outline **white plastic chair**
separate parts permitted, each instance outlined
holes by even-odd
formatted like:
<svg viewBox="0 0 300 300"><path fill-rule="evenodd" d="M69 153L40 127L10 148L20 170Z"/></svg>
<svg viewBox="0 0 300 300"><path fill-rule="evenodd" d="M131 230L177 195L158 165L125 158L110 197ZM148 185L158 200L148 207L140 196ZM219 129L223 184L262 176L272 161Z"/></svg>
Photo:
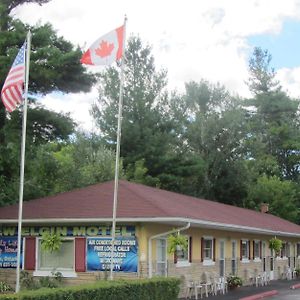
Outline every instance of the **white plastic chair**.
<svg viewBox="0 0 300 300"><path fill-rule="evenodd" d="M200 282L203 287L204 288L206 297L208 297L208 294L211 292L214 296L215 292L214 285L212 281L210 276L205 272L204 273L204 280Z"/></svg>
<svg viewBox="0 0 300 300"><path fill-rule="evenodd" d="M185 298L188 299L186 298L191 298L193 293L195 290L195 285L193 281L189 276L185 275L184 277L185 279Z"/></svg>
<svg viewBox="0 0 300 300"><path fill-rule="evenodd" d="M264 272L263 272L261 276L262 276L262 285L265 286L269 284L270 282L270 276L266 271Z"/></svg>
<svg viewBox="0 0 300 300"><path fill-rule="evenodd" d="M200 293L200 297L202 300L203 296L203 289L205 288L203 284L199 282L195 282L194 285L195 298L196 300L198 299L199 291Z"/></svg>

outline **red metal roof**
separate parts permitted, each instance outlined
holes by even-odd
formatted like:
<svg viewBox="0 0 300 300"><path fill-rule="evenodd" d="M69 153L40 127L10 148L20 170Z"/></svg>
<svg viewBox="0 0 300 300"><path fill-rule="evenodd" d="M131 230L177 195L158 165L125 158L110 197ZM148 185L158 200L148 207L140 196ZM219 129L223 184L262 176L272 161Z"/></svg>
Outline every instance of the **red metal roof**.
<svg viewBox="0 0 300 300"><path fill-rule="evenodd" d="M212 222L237 226L251 227L266 230L300 234L300 226L270 214L263 213L248 209L241 208L212 201L197 198L121 180L119 183L119 189L117 213L117 218L181 218L192 219L196 221ZM112 212L114 181L111 181L94 185L64 193L24 202L23 209L23 219L27 221L31 219L79 219L112 218ZM18 219L18 204L0 208L0 220Z"/></svg>

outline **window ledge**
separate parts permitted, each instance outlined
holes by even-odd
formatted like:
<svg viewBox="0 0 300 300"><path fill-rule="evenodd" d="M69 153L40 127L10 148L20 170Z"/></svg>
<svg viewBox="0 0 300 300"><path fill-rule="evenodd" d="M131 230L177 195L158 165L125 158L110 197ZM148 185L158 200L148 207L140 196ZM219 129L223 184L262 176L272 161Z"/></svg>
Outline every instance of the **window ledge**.
<svg viewBox="0 0 300 300"><path fill-rule="evenodd" d="M60 272L64 278L76 278L77 276L76 272L74 271L54 270L56 271L54 272ZM53 271L43 270L37 270L33 272L33 276L45 276L54 277L53 275Z"/></svg>
<svg viewBox="0 0 300 300"><path fill-rule="evenodd" d="M248 259L244 258L240 261L243 263L249 263L251 261Z"/></svg>
<svg viewBox="0 0 300 300"><path fill-rule="evenodd" d="M176 266L177 267L189 267L191 264L187 261L177 261Z"/></svg>
<svg viewBox="0 0 300 300"><path fill-rule="evenodd" d="M254 258L254 262L261 262L261 259L259 258Z"/></svg>
<svg viewBox="0 0 300 300"><path fill-rule="evenodd" d="M286 260L289 258L284 256L285 257L281 257L277 256L276 259L278 261L282 260Z"/></svg>
<svg viewBox="0 0 300 300"><path fill-rule="evenodd" d="M205 260L204 258L203 262L203 266L214 266L215 264L216 263L212 260L207 260L209 259Z"/></svg>

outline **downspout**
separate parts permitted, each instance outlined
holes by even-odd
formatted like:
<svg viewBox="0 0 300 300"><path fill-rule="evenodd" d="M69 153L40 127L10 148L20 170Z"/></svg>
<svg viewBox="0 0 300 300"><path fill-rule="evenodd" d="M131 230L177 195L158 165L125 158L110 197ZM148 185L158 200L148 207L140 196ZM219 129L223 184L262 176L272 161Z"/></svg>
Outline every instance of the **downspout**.
<svg viewBox="0 0 300 300"><path fill-rule="evenodd" d="M189 222L183 227L182 227L175 229L162 233L151 236L148 241L148 277L151 278L152 278L152 240L163 236L169 235L173 233L183 231L189 228L190 226L190 222Z"/></svg>

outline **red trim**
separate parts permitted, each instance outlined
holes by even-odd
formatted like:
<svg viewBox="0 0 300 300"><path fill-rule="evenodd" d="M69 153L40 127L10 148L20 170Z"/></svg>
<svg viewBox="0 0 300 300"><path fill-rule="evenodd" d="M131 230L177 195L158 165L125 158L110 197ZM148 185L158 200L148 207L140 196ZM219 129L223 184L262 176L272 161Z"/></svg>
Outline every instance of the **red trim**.
<svg viewBox="0 0 300 300"><path fill-rule="evenodd" d="M85 272L86 270L86 238L75 238L75 271L78 272Z"/></svg>
<svg viewBox="0 0 300 300"><path fill-rule="evenodd" d="M189 261L191 264L192 260L192 238L190 235L189 240Z"/></svg>
<svg viewBox="0 0 300 300"><path fill-rule="evenodd" d="M203 247L204 239L202 236L201 241L201 248L200 246L201 250L201 254L200 252L201 259L201 262L203 262L204 253L203 252Z"/></svg>
<svg viewBox="0 0 300 300"><path fill-rule="evenodd" d="M24 269L27 270L35 270L36 251L36 238L34 237L26 237L25 240L25 244L24 263Z"/></svg>
<svg viewBox="0 0 300 300"><path fill-rule="evenodd" d="M248 242L248 253L249 257L248 257L250 261L251 257L251 244L249 239Z"/></svg>
<svg viewBox="0 0 300 300"><path fill-rule="evenodd" d="M278 290L272 290L264 292L249 296L244 297L239 299L240 300L257 300L273 296L278 294L279 293Z"/></svg>
<svg viewBox="0 0 300 300"><path fill-rule="evenodd" d="M242 242L244 241L240 240L240 260L242 260Z"/></svg>
<svg viewBox="0 0 300 300"><path fill-rule="evenodd" d="M216 257L216 240L217 239L213 238L213 261L215 261Z"/></svg>

